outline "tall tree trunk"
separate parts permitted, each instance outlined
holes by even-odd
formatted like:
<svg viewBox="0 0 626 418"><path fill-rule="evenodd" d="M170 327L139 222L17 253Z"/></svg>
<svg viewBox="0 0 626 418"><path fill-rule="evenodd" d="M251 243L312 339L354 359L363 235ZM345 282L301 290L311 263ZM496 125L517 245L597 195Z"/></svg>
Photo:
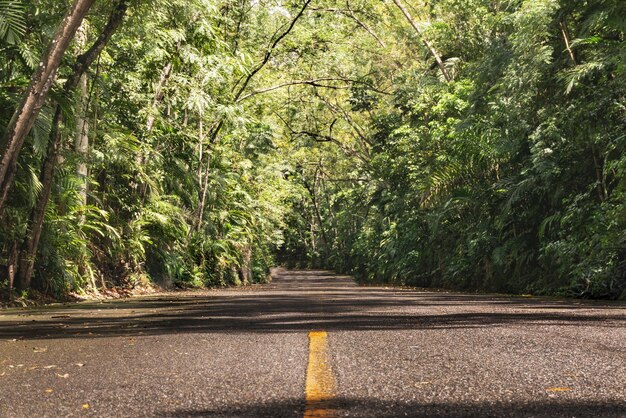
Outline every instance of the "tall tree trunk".
<svg viewBox="0 0 626 418"><path fill-rule="evenodd" d="M440 70L445 80L448 82L453 81L449 74L440 56L428 39L424 37L423 31L419 27L409 12L400 0L393 0L394 4L399 8L404 15L407 20L419 36L424 44L435 59Z"/></svg>
<svg viewBox="0 0 626 418"><path fill-rule="evenodd" d="M77 103L79 112L76 123L75 151L79 159L76 168L76 174L80 177L81 181L79 188L80 203L86 206L87 200L88 183L87 185L88 167L87 161L89 146L89 121L87 115L88 100L87 83L87 78L85 73L80 77L79 88L79 95Z"/></svg>
<svg viewBox="0 0 626 418"><path fill-rule="evenodd" d="M88 115L89 99L87 73L83 73L79 79L76 100L76 127L74 147L75 152L78 159L76 166L76 173L80 180L78 192L80 205L86 206L87 202L88 184L88 164L87 164L89 144L89 120ZM84 49L87 43L87 26L83 23L76 36L77 42L77 48L79 52ZM81 245L82 254L80 262L78 264L78 271L81 276L84 276L86 272L86 260L84 259L87 253L86 242ZM92 289L97 289L93 275L89 274L89 282ZM79 225L81 226L85 223L86 219L84 211L79 218Z"/></svg>
<svg viewBox="0 0 626 418"><path fill-rule="evenodd" d="M76 105L76 132L74 148L78 158L78 162L76 168L76 173L81 180L79 191L80 203L84 206L87 202L87 185L88 167L87 163L89 143L88 135L89 131L88 106L88 89L87 74L83 73L79 78ZM77 47L82 50L87 42L87 35L86 28L81 27L77 35ZM85 222L84 215L81 219L81 224Z"/></svg>
<svg viewBox="0 0 626 418"><path fill-rule="evenodd" d="M170 60L163 68L160 75L158 84L156 86L152 104L150 109L150 113L148 116L146 124L146 130L149 134L153 128L156 119L155 112L157 112L160 105L163 99L164 95L164 89L171 75L173 64Z"/></svg>
<svg viewBox="0 0 626 418"><path fill-rule="evenodd" d="M210 153L212 145L216 140L224 121L222 119L210 129L208 136L208 141L206 141L206 149L201 145L205 143L205 135L202 121L199 122L199 128L201 149L199 155L198 181L199 187L199 205L195 212L195 218L188 234L189 239L194 231L200 230L203 221L209 185L209 181L211 165L211 157ZM202 173L202 163L206 155L207 164L204 173Z"/></svg>
<svg viewBox="0 0 626 418"><path fill-rule="evenodd" d="M57 163L57 157L62 138L60 127L63 117L61 106L57 105L55 111L49 138L47 154L44 160L40 177L42 189L37 199L35 206L31 212L26 236L23 243L20 256L17 282L18 288L23 290L30 287L34 267L34 263L44 218L52 187L54 170ZM80 84L80 80L88 68L98 57L115 31L120 25L128 7L127 0L118 0L112 11L108 21L105 27L90 49L78 58L69 77L64 84L64 92L69 94Z"/></svg>
<svg viewBox="0 0 626 418"><path fill-rule="evenodd" d="M318 168L316 171L314 178L313 185L310 185L303 175L303 184L309 193L310 200L313 206L315 218L319 224L323 247L326 252L329 243L319 208L316 191L318 182Z"/></svg>
<svg viewBox="0 0 626 418"><path fill-rule="evenodd" d="M51 43L32 76L29 86L26 91L20 104L13 115L0 146L2 157L0 161L0 215L3 211L4 206L14 179L19 155L25 139L34 124L47 97L50 89L56 78L56 72L61 63L64 54L75 34L83 19L91 7L95 0L75 0L61 22Z"/></svg>
<svg viewBox="0 0 626 418"><path fill-rule="evenodd" d="M162 69L159 78L159 80L155 88L153 99L146 122L146 133L149 134L153 129L156 119L156 115L163 100L164 96L164 90L172 73L173 66L173 62L169 60ZM140 149L136 158L136 163L140 166L144 164L145 158L143 151L143 149ZM144 184L142 187L141 193L144 199L147 192L147 188ZM181 43L176 43L176 52L178 52Z"/></svg>
<svg viewBox="0 0 626 418"><path fill-rule="evenodd" d="M209 179L211 167L211 156L209 155L207 159L206 169L203 178L200 179L201 183L201 192L199 205L197 213L197 216L194 228L191 230L199 230L202 226L208 191L209 185Z"/></svg>
<svg viewBox="0 0 626 418"><path fill-rule="evenodd" d="M17 288L24 291L30 287L33 273L36 253L42 229L45 212L51 191L54 171L57 161L58 152L61 142L60 124L62 119L62 112L60 106L57 105L52 124L48 145L47 152L40 175L40 180L42 184L42 189L39 194L35 205L30 214L27 232L21 250L19 260L19 265L17 277Z"/></svg>
<svg viewBox="0 0 626 418"><path fill-rule="evenodd" d="M607 191L603 173L604 171L603 165L605 164L601 161L601 157L598 152L596 147L592 144L591 149L594 164L594 168L596 176L596 187L599 199L602 203L608 199L608 193Z"/></svg>
<svg viewBox="0 0 626 418"><path fill-rule="evenodd" d="M198 123L199 137L199 141L198 164L198 170L197 174L200 187L201 189L203 184L202 177L202 171L203 153L204 139L203 124L202 115L201 115Z"/></svg>
<svg viewBox="0 0 626 418"><path fill-rule="evenodd" d="M311 220L309 221L310 233L310 237L311 243L310 243L312 251L313 256L313 258L316 251L316 244L315 227L316 221L312 211L311 214Z"/></svg>

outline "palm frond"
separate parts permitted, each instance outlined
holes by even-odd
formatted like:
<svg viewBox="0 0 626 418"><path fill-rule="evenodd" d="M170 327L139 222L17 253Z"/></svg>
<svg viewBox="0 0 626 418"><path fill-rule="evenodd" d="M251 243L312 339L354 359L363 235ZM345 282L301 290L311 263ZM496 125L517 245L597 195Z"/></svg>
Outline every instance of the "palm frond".
<svg viewBox="0 0 626 418"><path fill-rule="evenodd" d="M15 0L0 0L0 39L9 44L14 45L18 43L26 31L25 12L25 6L21 1Z"/></svg>

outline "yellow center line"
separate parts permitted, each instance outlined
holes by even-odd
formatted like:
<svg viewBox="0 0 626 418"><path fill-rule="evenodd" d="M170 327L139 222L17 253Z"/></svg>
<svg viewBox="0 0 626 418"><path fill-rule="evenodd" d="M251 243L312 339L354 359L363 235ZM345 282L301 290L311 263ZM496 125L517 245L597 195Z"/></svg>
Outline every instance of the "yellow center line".
<svg viewBox="0 0 626 418"><path fill-rule="evenodd" d="M309 356L306 377L306 404L304 414L304 418L313 417L321 417L328 418L335 417L336 413L332 408L332 400L334 396L335 384L335 380L329 365L328 353L327 332L323 331L312 331L308 333L309 339Z"/></svg>

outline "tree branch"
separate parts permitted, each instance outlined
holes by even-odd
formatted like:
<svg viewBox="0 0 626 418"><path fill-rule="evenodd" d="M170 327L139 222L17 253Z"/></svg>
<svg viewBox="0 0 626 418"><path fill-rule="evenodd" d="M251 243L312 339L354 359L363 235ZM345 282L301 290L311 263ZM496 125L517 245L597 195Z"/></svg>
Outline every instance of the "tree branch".
<svg viewBox="0 0 626 418"><path fill-rule="evenodd" d="M448 82L452 81L452 79L447 71L443 62L440 56L437 52L432 44L425 38L423 33L409 12L401 2L400 0L393 0L394 4L399 8L404 15L407 20L411 25L415 31L420 37L422 41L436 61L439 68L445 80Z"/></svg>
<svg viewBox="0 0 626 418"><path fill-rule="evenodd" d="M285 87L296 85L310 85L316 87L335 89L343 89L348 88L343 86L334 86L326 84L318 84L322 81L342 81L347 83L362 84L367 84L362 81L339 77L322 77L320 78L305 80L294 80L251 92L240 97L236 102L237 103L256 95L273 91ZM392 94L369 86L371 90L377 93L388 95Z"/></svg>
<svg viewBox="0 0 626 418"><path fill-rule="evenodd" d="M373 38L375 38L378 43L385 49L386 45L378 35L368 26L357 17L351 8L350 5L349 1L346 1L346 5L348 12L349 17L353 19L356 23L369 33Z"/></svg>
<svg viewBox="0 0 626 418"><path fill-rule="evenodd" d="M234 96L234 102L238 101L240 97L247 87L249 83L256 73L258 73L267 63L271 57L274 50L281 40L288 35L295 26L295 25L304 13L307 7L308 7L312 0L305 0L304 4L298 13L291 22L285 31L276 38L269 48L262 60L248 75L243 82L243 83Z"/></svg>

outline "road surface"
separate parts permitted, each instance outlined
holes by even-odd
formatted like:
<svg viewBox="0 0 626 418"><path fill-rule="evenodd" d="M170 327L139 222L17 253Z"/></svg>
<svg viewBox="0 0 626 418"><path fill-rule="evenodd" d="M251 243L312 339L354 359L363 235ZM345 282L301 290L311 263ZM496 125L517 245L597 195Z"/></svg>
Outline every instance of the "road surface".
<svg viewBox="0 0 626 418"><path fill-rule="evenodd" d="M44 416L171 417L178 416L253 417L352 416L356 417L441 416L626 417L626 305L620 304L514 298L356 286L349 278L322 271L284 271L270 284L244 288L172 294L101 303L88 303L32 309L11 309L0 312L0 417Z"/></svg>

